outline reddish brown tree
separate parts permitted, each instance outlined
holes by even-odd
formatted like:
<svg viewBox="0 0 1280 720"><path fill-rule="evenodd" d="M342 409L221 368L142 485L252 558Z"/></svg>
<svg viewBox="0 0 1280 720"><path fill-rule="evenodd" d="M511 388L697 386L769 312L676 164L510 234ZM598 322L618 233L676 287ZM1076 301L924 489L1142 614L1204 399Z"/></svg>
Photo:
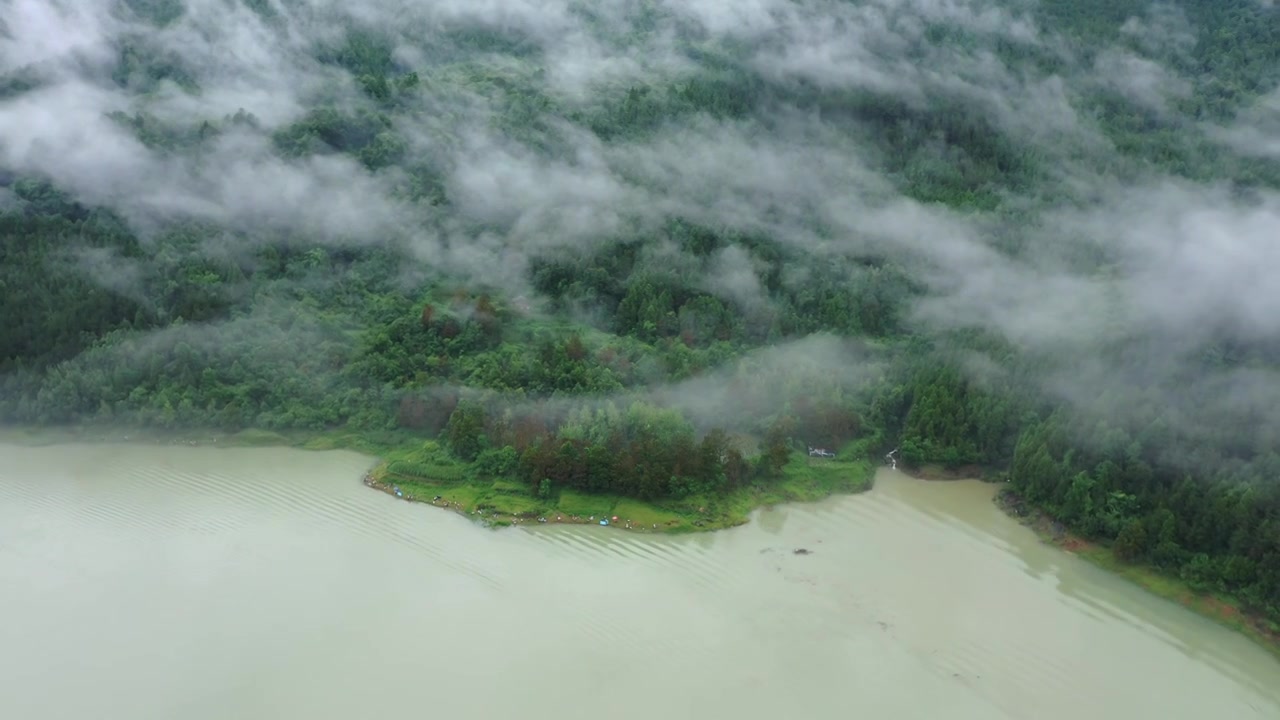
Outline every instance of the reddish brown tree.
<svg viewBox="0 0 1280 720"><path fill-rule="evenodd" d="M413 396L405 396L400 400L397 416L397 425L412 429L422 429L425 425L427 414L427 404L421 397Z"/></svg>
<svg viewBox="0 0 1280 720"><path fill-rule="evenodd" d="M575 333L566 341L565 350L566 356L571 360L577 362L583 360L587 353L586 349L579 335Z"/></svg>

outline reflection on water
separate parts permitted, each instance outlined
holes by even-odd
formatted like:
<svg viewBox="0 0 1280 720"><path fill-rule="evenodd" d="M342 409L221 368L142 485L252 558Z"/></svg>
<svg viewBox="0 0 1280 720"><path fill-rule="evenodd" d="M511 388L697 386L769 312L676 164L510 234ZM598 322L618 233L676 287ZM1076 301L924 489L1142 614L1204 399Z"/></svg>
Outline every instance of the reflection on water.
<svg viewBox="0 0 1280 720"><path fill-rule="evenodd" d="M779 535L785 526L788 515L786 510L770 507L759 511L754 519L758 525L760 530L771 535Z"/></svg>
<svg viewBox="0 0 1280 720"><path fill-rule="evenodd" d="M721 533L678 537L639 536L599 527L562 526L485 530L457 516L367 491L357 480L369 461L352 453L106 446L0 447L0 614L0 718L337 718L421 715L487 718L506 712L548 719L601 713L614 717L852 718L1259 718L1280 716L1280 664L1250 642L1036 540L990 503L994 487L974 482L927 483L885 471L870 494L761 511L750 525Z"/></svg>

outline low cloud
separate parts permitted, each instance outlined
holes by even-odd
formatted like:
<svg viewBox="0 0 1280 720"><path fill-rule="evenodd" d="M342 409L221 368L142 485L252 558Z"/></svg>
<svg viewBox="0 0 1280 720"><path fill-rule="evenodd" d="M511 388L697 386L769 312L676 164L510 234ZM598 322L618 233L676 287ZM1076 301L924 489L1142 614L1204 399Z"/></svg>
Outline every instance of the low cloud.
<svg viewBox="0 0 1280 720"><path fill-rule="evenodd" d="M1210 129L1211 135L1231 149L1244 155L1275 160L1280 158L1280 90L1276 90L1259 100L1240 115L1235 122L1226 127L1214 127Z"/></svg>
<svg viewBox="0 0 1280 720"><path fill-rule="evenodd" d="M1159 63L1124 51L1112 50L1100 54L1095 60L1094 69L1103 87L1118 93L1140 107L1167 116L1170 111L1169 104L1171 100L1189 97L1192 88L1190 83L1172 75Z"/></svg>
<svg viewBox="0 0 1280 720"><path fill-rule="evenodd" d="M1246 197L1216 179L1195 182L1123 157L1090 103L1101 90L1192 134L1204 128L1178 110L1201 82L1178 69L1197 43L1197 29L1172 5L1156 4L1118 26L1114 43L1087 49L1042 25L1034 3L954 0L608 2L602 5L560 0L491 0L449 3L185 0L182 13L161 23L127 9L144 3L89 4L58 0L3 0L0 82L28 73L33 87L0 93L0 171L48 178L84 203L111 207L148 234L177 219L215 221L249 244L292 233L320 243L404 249L412 278L445 276L524 293L531 264L542 255L590 253L626 237L660 238L673 217L719 230L773 239L792 256L847 273L869 255L900 267L921 292L907 319L927 329L984 329L1030 352L1066 354L1080 361L1045 381L1055 391L1142 371L1176 379L1207 348L1224 342L1269 343L1280 333L1280 282L1267 270L1280 262L1280 199L1268 190ZM379 129L404 140L399 163L379 164L354 152L282 153L280 135L322 105L345 118L386 117ZM766 302L757 260L742 246L719 248L703 265L656 241L652 252L707 290L748 309ZM959 172L979 161L947 151L966 141L1003 154L965 190L1001 199L1001 210L953 209L904 194L929 172ZM1270 93L1209 134L1227 150L1265 162L1280 159L1280 95ZM361 61L389 61L396 75L417 72L421 84L381 106L364 95L360 79L332 61L356 30L386 40ZM1248 390L1270 377L1253 370L1193 377L1189 394L1252 410ZM81 256L92 277L125 296L138 269L92 252ZM849 364L849 349L815 342L779 351L787 364L804 355L838 370ZM908 163L868 137L922 136L912 151L934 163ZM655 116L613 136L593 130L625 112ZM206 133L199 142L166 144L129 124L137 120L162 133ZM412 202L406 188L432 181L447 200L438 206ZM929 112L942 104L973 122L929 125ZM724 93L698 109L679 104L699 91ZM1025 165L1029 180L1012 190L996 183ZM1121 360L1095 354L1110 343L1130 348ZM627 102L627 91L642 84L653 94ZM873 117L866 107L893 107L894 118ZM806 272L786 274L800 288Z"/></svg>

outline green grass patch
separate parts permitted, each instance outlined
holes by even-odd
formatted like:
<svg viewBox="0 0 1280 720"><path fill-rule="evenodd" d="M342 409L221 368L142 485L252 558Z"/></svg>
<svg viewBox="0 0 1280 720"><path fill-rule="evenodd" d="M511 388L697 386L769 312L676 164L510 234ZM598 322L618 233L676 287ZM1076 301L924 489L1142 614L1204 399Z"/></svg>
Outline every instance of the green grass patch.
<svg viewBox="0 0 1280 720"><path fill-rule="evenodd" d="M389 481L401 489L407 499L423 502L431 502L435 496L439 495L445 501L451 504L457 503L463 511L469 512L477 508L486 493L486 488L467 483L453 484L441 484L411 481L399 482Z"/></svg>
<svg viewBox="0 0 1280 720"><path fill-rule="evenodd" d="M480 498L477 502L476 508L503 514L530 517L544 514L548 505L546 501L527 495L522 495L499 493L490 493Z"/></svg>
<svg viewBox="0 0 1280 720"><path fill-rule="evenodd" d="M561 491L556 507L559 512L568 516L579 516L584 518L594 516L598 517L613 514L614 507L618 501L617 496L587 494L567 489Z"/></svg>
<svg viewBox="0 0 1280 720"><path fill-rule="evenodd" d="M411 478L439 482L458 482L466 479L466 467L425 463L408 460L389 460L387 464L387 471L390 476L406 478Z"/></svg>
<svg viewBox="0 0 1280 720"><path fill-rule="evenodd" d="M874 476L874 467L866 460L841 461L833 459L813 458L796 452L782 471L782 481L776 487L776 491L788 499L809 501L821 499L835 493L861 492L870 489Z"/></svg>
<svg viewBox="0 0 1280 720"><path fill-rule="evenodd" d="M612 510L611 516L617 516L620 522L630 521L635 525L652 528L654 524L660 529L674 530L685 529L693 525L688 516L674 511L665 509L642 501L625 498L618 501Z"/></svg>
<svg viewBox="0 0 1280 720"><path fill-rule="evenodd" d="M401 448L388 453L385 463L385 469L388 477L400 479L414 479L442 483L455 483L472 479L469 466L453 458L436 441L427 441L413 447Z"/></svg>
<svg viewBox="0 0 1280 720"><path fill-rule="evenodd" d="M719 527L728 527L746 522L750 513L762 505L773 504L774 500L767 502L755 488L747 487L725 496L710 499L706 505L699 507L706 507L706 520L712 528Z"/></svg>
<svg viewBox="0 0 1280 720"><path fill-rule="evenodd" d="M500 494L523 495L529 495L529 488L527 484L516 480L503 478L494 481L491 488L494 493Z"/></svg>

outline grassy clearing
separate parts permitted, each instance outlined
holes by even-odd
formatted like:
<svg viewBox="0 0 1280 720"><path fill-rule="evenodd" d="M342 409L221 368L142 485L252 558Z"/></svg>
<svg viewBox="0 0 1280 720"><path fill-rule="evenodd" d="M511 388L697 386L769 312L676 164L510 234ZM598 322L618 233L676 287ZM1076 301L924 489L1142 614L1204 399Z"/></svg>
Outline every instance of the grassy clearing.
<svg viewBox="0 0 1280 720"><path fill-rule="evenodd" d="M461 511L468 512L476 509L485 494L485 488L470 484L440 484L425 482L408 481L395 483L402 491L407 499L420 502L432 502L434 497L438 496L442 497L442 502L454 505Z"/></svg>
<svg viewBox="0 0 1280 720"><path fill-rule="evenodd" d="M534 517L542 515L549 509L548 502L528 495L520 495L504 493L497 493L490 491L482 495L477 501L477 509L518 517Z"/></svg>
<svg viewBox="0 0 1280 720"><path fill-rule="evenodd" d="M469 466L453 458L435 441L426 441L410 447L400 448L388 453L384 460L383 465L387 477L401 479L435 483L456 483L472 479Z"/></svg>
<svg viewBox="0 0 1280 720"><path fill-rule="evenodd" d="M1069 552L1103 569L1129 580L1150 593L1177 603L1199 614L1250 637L1274 655L1280 658L1280 627L1257 614L1248 612L1236 598L1220 594L1195 591L1179 578L1149 565L1129 563L1120 559L1106 546L1089 541L1061 530L1050 517L1026 504L1013 493L1006 490L997 496L997 503L1001 508L1034 531L1044 541Z"/></svg>
<svg viewBox="0 0 1280 720"><path fill-rule="evenodd" d="M498 493L514 495L529 495L527 484L511 479L501 478L493 481L491 488L494 493Z"/></svg>
<svg viewBox="0 0 1280 720"><path fill-rule="evenodd" d="M567 489L561 491L556 507L560 514L571 517L576 516L585 518L593 516L597 517L614 514L613 510L618 501L618 497L611 495L593 495Z"/></svg>
<svg viewBox="0 0 1280 720"><path fill-rule="evenodd" d="M868 460L843 461L810 458L797 452L783 469L783 481L777 489L790 500L817 500L838 493L861 492L870 489L875 469Z"/></svg>
<svg viewBox="0 0 1280 720"><path fill-rule="evenodd" d="M682 529L688 529L693 526L690 518L686 515L637 500L625 498L618 501L611 514L617 516L620 522L630 521L634 526L660 530L671 531Z"/></svg>

